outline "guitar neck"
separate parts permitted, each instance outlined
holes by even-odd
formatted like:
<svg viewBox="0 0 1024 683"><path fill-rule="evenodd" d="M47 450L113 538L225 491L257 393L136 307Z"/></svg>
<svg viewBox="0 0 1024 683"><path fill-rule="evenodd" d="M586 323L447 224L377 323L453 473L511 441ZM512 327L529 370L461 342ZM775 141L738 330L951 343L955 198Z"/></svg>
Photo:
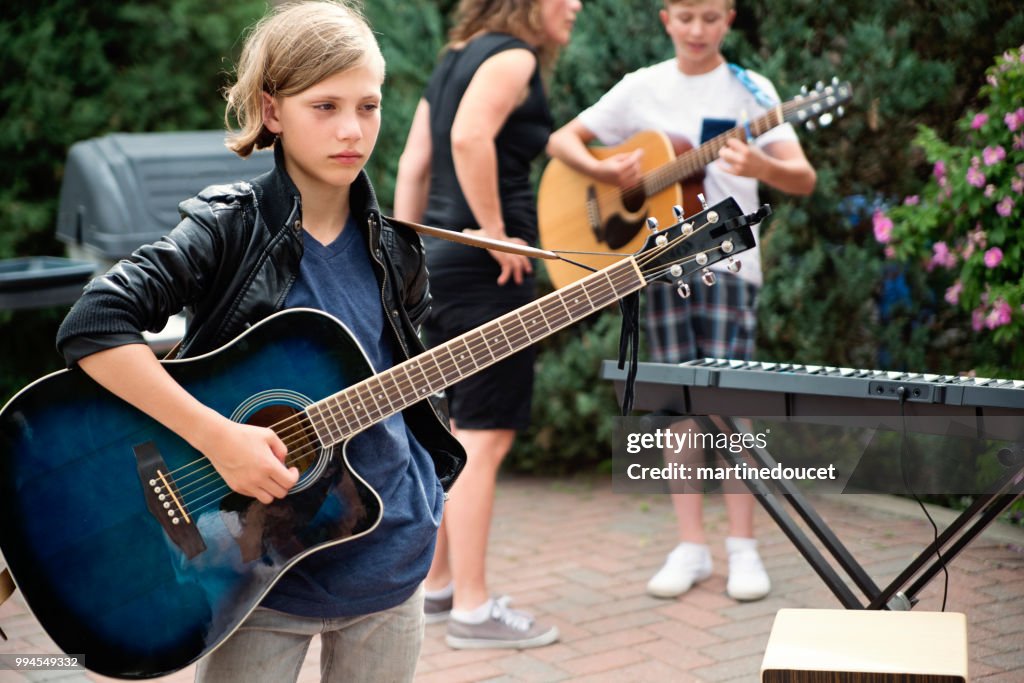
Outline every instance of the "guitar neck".
<svg viewBox="0 0 1024 683"><path fill-rule="evenodd" d="M747 130L756 137L785 122L784 110L787 105L778 105L753 121L747 126L737 126L707 141L699 147L683 153L672 161L646 174L642 181L646 196L652 196L661 192L678 182L699 173L716 159L721 148L731 139L747 140Z"/></svg>
<svg viewBox="0 0 1024 683"><path fill-rule="evenodd" d="M643 287L646 283L634 259L630 256L571 285L556 291L505 315L307 407L306 414L320 441L327 448L433 394L521 350Z"/></svg>

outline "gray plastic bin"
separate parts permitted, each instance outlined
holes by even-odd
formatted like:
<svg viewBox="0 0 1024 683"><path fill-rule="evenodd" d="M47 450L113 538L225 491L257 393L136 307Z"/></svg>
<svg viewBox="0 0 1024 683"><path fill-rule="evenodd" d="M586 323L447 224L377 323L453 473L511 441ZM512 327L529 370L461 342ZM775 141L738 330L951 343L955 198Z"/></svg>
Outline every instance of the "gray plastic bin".
<svg viewBox="0 0 1024 683"><path fill-rule="evenodd" d="M69 255L90 257L108 263L126 256L139 246L156 240L170 231L179 221L178 204L209 185L253 178L273 167L273 154L269 151L258 152L243 160L225 147L223 130L158 133L118 133L75 143L69 151L61 191L56 233L58 238L69 246Z"/></svg>

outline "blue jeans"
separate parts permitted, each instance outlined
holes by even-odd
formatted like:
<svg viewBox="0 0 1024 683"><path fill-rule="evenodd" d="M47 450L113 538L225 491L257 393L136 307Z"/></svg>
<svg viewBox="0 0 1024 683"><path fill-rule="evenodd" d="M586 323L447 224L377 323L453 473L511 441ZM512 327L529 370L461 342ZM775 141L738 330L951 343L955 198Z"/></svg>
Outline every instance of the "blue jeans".
<svg viewBox="0 0 1024 683"><path fill-rule="evenodd" d="M424 633L423 590L421 585L410 599L395 607L381 612L354 617L327 619L302 617L258 607L223 644L199 662L196 673L196 683L261 682L296 681L313 636L321 635L321 680L326 683L346 682L412 681Z"/></svg>

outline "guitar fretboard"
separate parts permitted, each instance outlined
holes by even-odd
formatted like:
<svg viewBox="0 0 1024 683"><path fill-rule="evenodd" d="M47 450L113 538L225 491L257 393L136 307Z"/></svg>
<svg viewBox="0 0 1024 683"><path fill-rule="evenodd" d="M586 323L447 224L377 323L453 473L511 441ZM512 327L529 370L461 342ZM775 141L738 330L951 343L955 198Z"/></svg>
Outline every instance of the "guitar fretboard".
<svg viewBox="0 0 1024 683"><path fill-rule="evenodd" d="M307 407L306 413L321 443L329 447L484 368L489 366L578 321L601 308L642 288L647 283L633 258L627 258L566 287L505 315Z"/></svg>
<svg viewBox="0 0 1024 683"><path fill-rule="evenodd" d="M784 105L779 105L751 122L746 126L737 126L705 142L699 147L682 154L672 161L644 176L642 183L646 196L652 196L659 193L686 178L696 175L717 158L719 152L729 139L747 140L747 129L755 138L785 122L787 107L799 106L800 102L791 102Z"/></svg>

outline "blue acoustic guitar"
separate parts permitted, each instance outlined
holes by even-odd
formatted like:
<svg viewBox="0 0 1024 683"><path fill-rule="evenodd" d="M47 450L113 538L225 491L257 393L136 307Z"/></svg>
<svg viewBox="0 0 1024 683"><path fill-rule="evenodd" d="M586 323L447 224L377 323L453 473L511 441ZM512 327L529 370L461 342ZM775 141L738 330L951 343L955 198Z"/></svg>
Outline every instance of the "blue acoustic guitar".
<svg viewBox="0 0 1024 683"><path fill-rule="evenodd" d="M306 309L286 310L265 319L222 348L201 357L163 362L171 375L199 400L237 421L273 427L289 447L288 462L300 468L300 480L286 497L267 506L231 491L203 455L161 425L98 386L80 370L62 370L38 380L13 397L0 412L0 548L18 588L42 626L64 652L82 656L86 667L107 677L146 678L167 674L193 663L227 639L285 571L307 554L372 532L382 516L381 499L349 465L344 446L354 434L661 278L685 288L683 278L703 269L705 282L714 276L705 266L755 246L750 227L770 210L744 216L732 199L651 235L643 249L579 281L375 376L362 350L341 323L326 314Z"/></svg>

